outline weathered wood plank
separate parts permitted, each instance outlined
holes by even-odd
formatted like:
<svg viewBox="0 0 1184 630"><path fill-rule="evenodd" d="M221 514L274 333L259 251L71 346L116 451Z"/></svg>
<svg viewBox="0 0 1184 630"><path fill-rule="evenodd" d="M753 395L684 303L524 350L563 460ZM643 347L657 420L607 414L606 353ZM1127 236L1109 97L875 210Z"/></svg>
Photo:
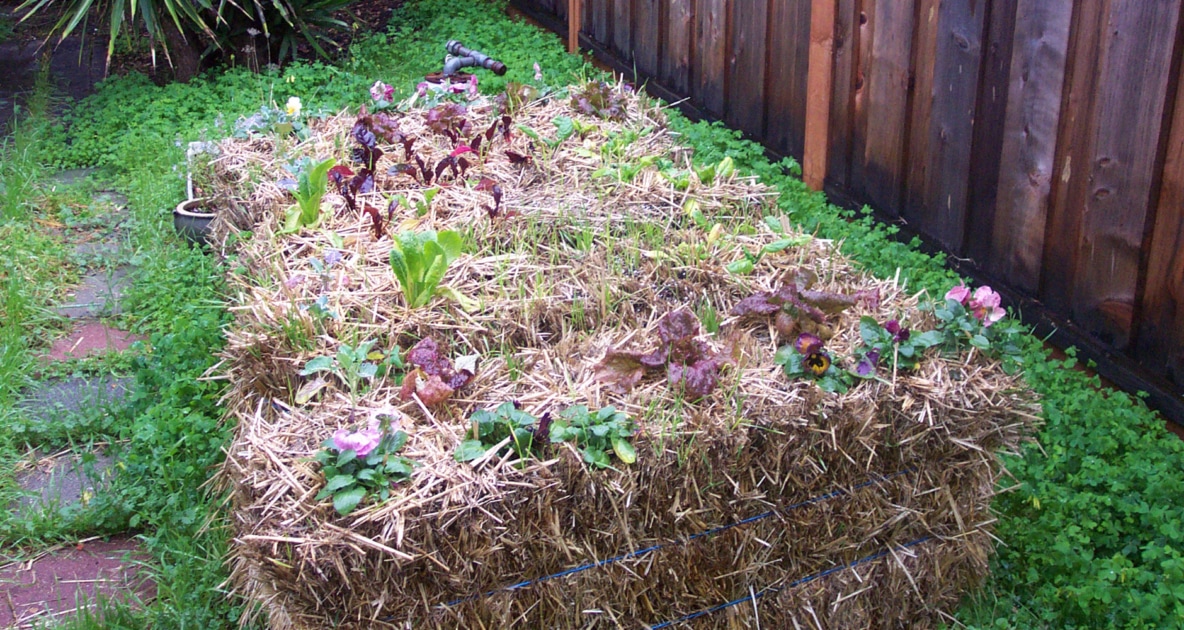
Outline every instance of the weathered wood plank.
<svg viewBox="0 0 1184 630"><path fill-rule="evenodd" d="M765 84L768 8L769 0L746 0L730 3L731 15L729 21L730 29L726 87L727 97L725 119L730 125L758 138L764 135Z"/></svg>
<svg viewBox="0 0 1184 630"><path fill-rule="evenodd" d="M836 57L835 47L838 0L814 0L810 12L810 28L805 120L802 163L803 179L808 186L815 190L822 190L827 177L829 141L828 137L831 124L834 72ZM779 115L771 113L771 118L776 119ZM787 138L786 144L793 141Z"/></svg>
<svg viewBox="0 0 1184 630"><path fill-rule="evenodd" d="M1002 151L1011 77L1011 65L1016 32L1017 0L996 0L989 5L984 40L982 67L975 114L973 139L970 151L969 194L967 216L961 250L963 255L982 263L990 255L1001 163L999 157ZM1055 0L1045 4L1056 5Z"/></svg>
<svg viewBox="0 0 1184 630"><path fill-rule="evenodd" d="M660 0L634 0L632 6L632 21L634 56L638 72L651 77L658 77L659 70L661 38L656 36L660 31Z"/></svg>
<svg viewBox="0 0 1184 630"><path fill-rule="evenodd" d="M868 70L866 85L868 110L864 151L861 156L864 191L869 203L888 214L899 214L903 184L905 134L908 113L909 77L914 20L915 0L876 0L872 21L874 32L871 47L871 66Z"/></svg>
<svg viewBox="0 0 1184 630"><path fill-rule="evenodd" d="M1098 95L1094 125L1095 146L1089 164L1083 164L1084 185L1089 187L1074 279L1073 316L1082 326L1119 350L1129 346L1141 254L1161 132L1180 7L1178 1L1112 0L1108 5L1101 71L1106 86Z"/></svg>
<svg viewBox="0 0 1184 630"><path fill-rule="evenodd" d="M627 64L631 63L633 58L631 5L633 0L613 0L612 33L612 48L622 62Z"/></svg>
<svg viewBox="0 0 1184 630"><path fill-rule="evenodd" d="M766 143L776 151L802 159L803 155L808 95L807 85L811 50L811 0L771 0L769 7L769 40L767 48L766 127ZM825 57L825 67L818 70L825 73L825 83L819 83L816 89L824 89L825 93L818 94L829 109L831 89L833 54L835 0L824 0L830 17L819 36L819 44L826 48L817 52ZM820 148L825 152L825 141ZM825 170L825 161L819 164Z"/></svg>
<svg viewBox="0 0 1184 630"><path fill-rule="evenodd" d="M1154 225L1147 254L1147 270L1137 342L1137 357L1142 364L1168 378L1184 391L1184 80L1178 84Z"/></svg>
<svg viewBox="0 0 1184 630"><path fill-rule="evenodd" d="M703 108L711 114L722 118L725 110L725 90L727 27L727 0L696 0L695 19L696 28L695 32L692 91L695 101L702 104Z"/></svg>
<svg viewBox="0 0 1184 630"><path fill-rule="evenodd" d="M581 0L568 0L567 5L568 31L568 52L573 54L579 51L579 37L581 29L582 15L583 11L582 7Z"/></svg>
<svg viewBox="0 0 1184 630"><path fill-rule="evenodd" d="M938 10L936 52L934 59L933 90L934 99L930 116L928 150L925 156L913 155L910 160L928 160L922 204L904 209L905 217L949 251L961 253L964 226L967 214L971 151L983 50L982 44L988 3L969 0L953 0L940 3Z"/></svg>
<svg viewBox="0 0 1184 630"><path fill-rule="evenodd" d="M590 5L591 17L589 32L596 42L605 46L611 45L612 33L613 0L583 0Z"/></svg>
<svg viewBox="0 0 1184 630"><path fill-rule="evenodd" d="M662 78L668 87L678 93L688 95L691 91L691 62L693 50L693 28L694 6L693 0L669 0L667 27L665 42L665 48L662 59Z"/></svg>
<svg viewBox="0 0 1184 630"><path fill-rule="evenodd" d="M1017 10L1006 117L999 161L1000 167L994 217L990 239L990 253L980 258L986 269L1029 295L1035 295L1039 290L1047 216L1057 144L1057 130L1062 101L1073 6L1072 0L1020 0Z"/></svg>
<svg viewBox="0 0 1184 630"><path fill-rule="evenodd" d="M830 100L826 177L825 185L847 190L850 178L854 120L853 112L860 47L860 21L859 0L838 0L835 18L833 51L834 50L832 94Z"/></svg>
<svg viewBox="0 0 1184 630"><path fill-rule="evenodd" d="M1093 143L1091 124L1095 90L1099 84L1097 68L1100 51L1099 37L1103 27L1103 2L1087 2L1074 5L1063 99L1058 127L1056 152L1041 275L1040 297L1054 312L1069 313L1086 190L1081 183L1081 172L1087 172Z"/></svg>
<svg viewBox="0 0 1184 630"><path fill-rule="evenodd" d="M931 165L929 158L931 118L935 96L934 83L938 31L938 6L941 0L917 0L915 39L912 54L913 95L908 130L907 159L904 176L904 215L913 218L917 213L909 210L925 204L929 169Z"/></svg>
<svg viewBox="0 0 1184 630"><path fill-rule="evenodd" d="M849 190L856 195L866 197L866 153L869 136L869 114L870 76L872 72L875 41L875 16L878 0L858 0L858 17L857 52L854 82L854 90L851 100L851 154L849 170ZM895 208L883 209L894 213Z"/></svg>

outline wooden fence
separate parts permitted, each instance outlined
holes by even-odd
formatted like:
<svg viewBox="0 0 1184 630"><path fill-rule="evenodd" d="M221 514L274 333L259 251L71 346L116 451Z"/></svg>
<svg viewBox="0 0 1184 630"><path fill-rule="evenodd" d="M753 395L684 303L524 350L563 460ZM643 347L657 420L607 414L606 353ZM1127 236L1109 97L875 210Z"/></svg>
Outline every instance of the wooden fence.
<svg viewBox="0 0 1184 630"><path fill-rule="evenodd" d="M1184 33L1180 0L581 0L581 41L621 68L628 67L666 93L683 98L705 117L723 120L780 153L802 160L808 181L820 182L836 197L873 206L883 216L898 219L974 269L979 276L1047 308L1060 323L1089 337L1097 346L1137 364L1169 390L1168 404L1184 409L1184 107L1184 85L1179 79ZM518 8L559 28L568 21L568 0L512 0Z"/></svg>

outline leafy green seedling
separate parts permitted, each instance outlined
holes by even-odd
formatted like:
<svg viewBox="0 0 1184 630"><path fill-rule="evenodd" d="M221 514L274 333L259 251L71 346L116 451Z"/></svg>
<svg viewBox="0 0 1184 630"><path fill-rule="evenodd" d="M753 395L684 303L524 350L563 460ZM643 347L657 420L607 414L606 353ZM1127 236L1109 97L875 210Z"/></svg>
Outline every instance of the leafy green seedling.
<svg viewBox="0 0 1184 630"><path fill-rule="evenodd" d="M731 273L737 275L745 275L753 272L757 263L767 254L777 253L789 248L802 246L808 243L812 237L805 234L784 236L789 230L787 221L782 221L781 217L769 216L764 219L772 231L783 237L763 246L754 253L743 251L744 258L729 263L725 268Z"/></svg>
<svg viewBox="0 0 1184 630"><path fill-rule="evenodd" d="M424 217L429 213L431 204L434 198L440 191L439 187L435 187L423 191L424 201L411 201L406 195L397 195L394 199L395 203L410 210L414 210L417 217Z"/></svg>
<svg viewBox="0 0 1184 630"><path fill-rule="evenodd" d="M363 380L372 380L378 372L378 365L368 360L370 349L373 345L374 341L368 340L351 347L346 344L341 344L335 356L322 355L311 359L299 373L303 377L323 372L327 372L336 376L346 385L355 404L359 387Z"/></svg>
<svg viewBox="0 0 1184 630"><path fill-rule="evenodd" d="M615 453L624 464L633 464L636 460L636 452L629 439L634 433L633 422L626 414L616 411L614 407L607 406L592 414L586 406L578 405L563 410L551 425L549 438L552 443L572 442L580 449L586 462L599 468L611 468L609 452Z"/></svg>
<svg viewBox="0 0 1184 630"><path fill-rule="evenodd" d="M534 416L521 410L512 402L505 402L494 411L478 410L471 415L472 429L468 434L470 438L463 441L454 454L455 459L460 462L472 461L481 458L491 449L509 439L498 451L498 456L512 449L520 459L526 459L532 455L536 440L535 431L537 420Z"/></svg>
<svg viewBox="0 0 1184 630"><path fill-rule="evenodd" d="M402 289L408 308L418 308L427 304L433 296L448 267L462 252L462 237L454 231L437 232L429 230L421 232L400 232L394 240L390 254L390 265Z"/></svg>
<svg viewBox="0 0 1184 630"><path fill-rule="evenodd" d="M320 205L327 188L329 169L335 165L336 161L333 157L317 163L310 163L306 158L300 162L294 170L289 168L298 178L295 187L292 191L298 203L287 209L281 234L295 233L303 227L316 227L321 221Z"/></svg>

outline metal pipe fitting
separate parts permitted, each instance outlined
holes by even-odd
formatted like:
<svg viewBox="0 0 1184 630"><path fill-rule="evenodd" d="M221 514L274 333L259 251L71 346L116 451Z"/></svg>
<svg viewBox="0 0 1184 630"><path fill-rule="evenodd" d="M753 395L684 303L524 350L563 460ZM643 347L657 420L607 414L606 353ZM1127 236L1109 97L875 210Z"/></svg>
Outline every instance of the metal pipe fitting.
<svg viewBox="0 0 1184 630"><path fill-rule="evenodd" d="M450 40L446 45L446 49L451 57L447 58L443 70L443 76L450 76L456 73L460 68L474 66L482 67L493 71L496 75L501 76L505 74L507 69L505 64L478 51L465 48L462 43L456 40Z"/></svg>

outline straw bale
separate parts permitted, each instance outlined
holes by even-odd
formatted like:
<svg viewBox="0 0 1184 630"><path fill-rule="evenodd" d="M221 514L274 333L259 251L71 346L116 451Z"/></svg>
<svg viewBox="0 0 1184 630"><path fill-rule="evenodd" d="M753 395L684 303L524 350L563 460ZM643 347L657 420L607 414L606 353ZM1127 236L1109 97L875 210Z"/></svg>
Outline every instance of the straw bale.
<svg viewBox="0 0 1184 630"><path fill-rule="evenodd" d="M929 627L987 572L992 545L990 500L1003 469L995 453L1016 447L1034 421L1032 394L981 355L928 358L918 370L864 383L843 396L822 393L811 383L786 381L771 359L781 341L770 326L727 316L733 304L757 290L772 290L806 268L818 277L817 288L847 292L877 288L882 299L874 311L862 304L834 318L830 348L842 356L857 347L860 315L891 319L907 313L914 328L927 325L905 287L861 274L821 238L762 259L751 276L729 275L723 266L775 238L761 219L774 208L775 193L749 178L731 177L679 191L652 167L629 183L596 174L605 165L602 147L629 131L638 135L612 162L662 156L685 169L690 157L666 127L662 110L632 95L625 122L581 118L598 129L583 140L573 137L551 153L516 130L509 146L536 159L524 167L500 158L504 141L469 173L500 181L511 217L489 219L490 195L458 182L443 188L426 217L397 216L396 227L462 230L471 249L450 268L443 282L480 304L471 313L443 297L418 310L407 309L387 261L391 236L374 239L366 217L350 215L336 193L325 196L331 214L324 228L276 237L287 195L277 184L283 163L297 156L344 156L353 119L347 112L317 122L307 143L226 140L219 161L225 193L236 198L237 215L218 226L225 253L235 255L233 324L222 365L232 384L225 403L238 429L220 477L233 495L232 583L276 628L373 627L645 627L749 596L751 600L689 622L694 627ZM614 405L638 421L636 464L601 471L588 469L571 446L554 445L543 460L490 459L474 465L452 459L472 412L513 399L536 416L571 404ZM406 348L427 334L448 345L453 355L480 354L477 379L448 403L432 409L399 400L394 382L378 382L354 403L343 389L331 387L314 403L295 405L301 365L344 344L372 338L380 349ZM596 381L593 368L610 348L646 349L660 316L683 305L720 314L720 334L703 336L715 349L736 348L740 357L710 398L684 401L658 377L622 395ZM333 431L382 412L396 415L411 438L404 452L418 467L389 500L342 517L314 498L324 482L310 456ZM577 116L562 99L542 99L515 113L515 122L554 138L556 115ZM400 122L429 164L448 154L449 142L425 129L418 109ZM381 172L366 201L384 210L390 194L422 195L417 182ZM711 241L683 212L691 198L726 236ZM338 248L344 259L321 276L309 261ZM505 587L613 558L614 562L512 589ZM488 103L471 108L476 129L484 129L496 113ZM316 318L307 306L322 294L337 318ZM702 537L703 532L762 514L768 516ZM858 564L803 583L796 581L854 562ZM384 147L398 161L403 149Z"/></svg>

